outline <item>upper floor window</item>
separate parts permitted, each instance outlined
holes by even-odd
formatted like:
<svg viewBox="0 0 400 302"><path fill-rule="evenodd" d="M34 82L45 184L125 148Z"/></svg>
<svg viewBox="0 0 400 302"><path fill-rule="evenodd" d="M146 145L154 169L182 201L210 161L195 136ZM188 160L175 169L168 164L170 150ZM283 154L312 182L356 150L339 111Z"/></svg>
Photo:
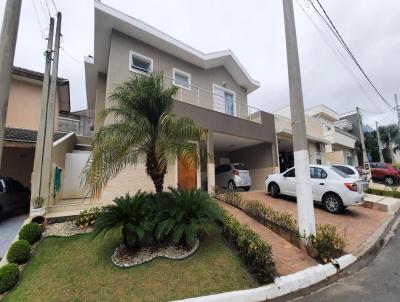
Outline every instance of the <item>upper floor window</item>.
<svg viewBox="0 0 400 302"><path fill-rule="evenodd" d="M182 71L175 68L173 68L173 80L174 85L186 89L191 90L191 75L188 73Z"/></svg>
<svg viewBox="0 0 400 302"><path fill-rule="evenodd" d="M138 72L146 74L152 72L153 70L153 61L152 59L140 54L131 51L130 54L130 60L129 67L130 71Z"/></svg>

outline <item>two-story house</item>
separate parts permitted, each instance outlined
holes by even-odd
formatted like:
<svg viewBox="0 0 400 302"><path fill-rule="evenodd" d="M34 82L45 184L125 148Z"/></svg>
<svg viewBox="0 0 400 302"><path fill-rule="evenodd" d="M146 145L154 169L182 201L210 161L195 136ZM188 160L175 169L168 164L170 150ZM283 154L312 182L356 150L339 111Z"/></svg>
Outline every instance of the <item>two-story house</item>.
<svg viewBox="0 0 400 302"><path fill-rule="evenodd" d="M43 73L18 67L13 67L10 91L7 110L3 155L0 175L11 177L17 180L27 187L31 186L31 175L33 168L34 155L41 108ZM57 82L55 117L56 122L60 112L70 112L70 104L69 81L58 77ZM56 127L54 138L56 140L60 139L64 134L57 131Z"/></svg>
<svg viewBox="0 0 400 302"><path fill-rule="evenodd" d="M136 74L145 74L154 71L163 72L165 85L175 85L179 87L173 111L179 116L187 116L192 118L201 126L207 130L208 138L199 147L205 149L204 156L197 171L188 172L178 161L169 165L165 186L194 186L212 192L215 187L215 166L226 162L242 162L249 168L253 183L252 189L263 189L265 177L277 169L278 165L276 152L274 119L273 115L248 106L247 95L258 88L261 84L252 78L231 50L205 54L189 46L161 31L139 20L129 16L102 3L95 1L94 8L94 56L85 58L85 66L88 107L98 113L109 105L109 96L117 86ZM128 167L115 178L109 182L102 195L102 202L108 203L115 197L128 192L134 192L139 189L153 191L153 184L145 172L144 163L133 167ZM94 126L96 132L102 126L97 119Z"/></svg>

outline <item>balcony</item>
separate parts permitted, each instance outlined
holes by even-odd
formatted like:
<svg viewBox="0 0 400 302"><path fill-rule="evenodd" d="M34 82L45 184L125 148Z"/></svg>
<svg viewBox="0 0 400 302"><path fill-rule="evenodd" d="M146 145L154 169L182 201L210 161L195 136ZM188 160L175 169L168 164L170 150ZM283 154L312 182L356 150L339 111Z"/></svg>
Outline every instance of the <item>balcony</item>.
<svg viewBox="0 0 400 302"><path fill-rule="evenodd" d="M164 75L164 87L171 87L172 85L181 86L175 96L175 100L187 103L207 109L222 113L257 123L262 123L261 116L261 110L248 105L247 102L237 99L235 92L222 94L217 93L192 85L176 85L174 79Z"/></svg>

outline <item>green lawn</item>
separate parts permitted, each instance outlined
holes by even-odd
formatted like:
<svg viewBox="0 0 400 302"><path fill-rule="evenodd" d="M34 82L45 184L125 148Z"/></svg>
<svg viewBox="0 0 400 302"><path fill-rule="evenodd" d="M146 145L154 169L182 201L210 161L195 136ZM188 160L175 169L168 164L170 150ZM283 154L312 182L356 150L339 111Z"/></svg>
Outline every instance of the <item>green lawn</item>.
<svg viewBox="0 0 400 302"><path fill-rule="evenodd" d="M5 301L76 301L166 301L241 289L259 286L245 269L240 259L223 240L220 234L216 230L206 238L202 239L199 250L189 258L182 260L157 259L140 266L122 269L115 266L111 263L110 256L114 248L119 243L119 236L115 234L104 238L97 238L92 240L90 235L78 235L67 238L46 238L39 244L31 261L22 273L20 282L15 289L6 296Z"/></svg>

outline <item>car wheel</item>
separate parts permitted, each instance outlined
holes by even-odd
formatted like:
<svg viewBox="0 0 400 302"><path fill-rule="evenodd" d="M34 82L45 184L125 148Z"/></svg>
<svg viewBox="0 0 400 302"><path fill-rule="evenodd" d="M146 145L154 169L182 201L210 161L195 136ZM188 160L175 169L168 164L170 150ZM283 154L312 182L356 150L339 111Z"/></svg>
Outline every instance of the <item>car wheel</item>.
<svg viewBox="0 0 400 302"><path fill-rule="evenodd" d="M271 183L273 184L270 184L269 189L270 194L273 198L277 198L280 192L279 186L275 183Z"/></svg>
<svg viewBox="0 0 400 302"><path fill-rule="evenodd" d="M338 196L334 194L328 194L324 196L323 203L324 207L329 213L338 214L342 212L344 207L342 201L339 196Z"/></svg>
<svg viewBox="0 0 400 302"><path fill-rule="evenodd" d="M228 190L233 192L234 191L236 190L236 186L234 182L231 180L230 182L229 180L228 186Z"/></svg>
<svg viewBox="0 0 400 302"><path fill-rule="evenodd" d="M385 184L390 186L394 185L394 181L395 182L393 178L394 177L388 176L386 176L384 180Z"/></svg>
<svg viewBox="0 0 400 302"><path fill-rule="evenodd" d="M250 186L245 186L244 189L245 191L249 191L250 190Z"/></svg>

